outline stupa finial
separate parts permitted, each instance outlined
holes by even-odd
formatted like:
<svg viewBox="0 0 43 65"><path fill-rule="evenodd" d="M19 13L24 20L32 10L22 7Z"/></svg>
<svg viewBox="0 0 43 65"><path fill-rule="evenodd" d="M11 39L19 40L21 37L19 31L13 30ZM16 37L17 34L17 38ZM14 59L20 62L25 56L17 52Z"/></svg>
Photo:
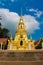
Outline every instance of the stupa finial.
<svg viewBox="0 0 43 65"><path fill-rule="evenodd" d="M22 16L22 7L21 9L21 18Z"/></svg>

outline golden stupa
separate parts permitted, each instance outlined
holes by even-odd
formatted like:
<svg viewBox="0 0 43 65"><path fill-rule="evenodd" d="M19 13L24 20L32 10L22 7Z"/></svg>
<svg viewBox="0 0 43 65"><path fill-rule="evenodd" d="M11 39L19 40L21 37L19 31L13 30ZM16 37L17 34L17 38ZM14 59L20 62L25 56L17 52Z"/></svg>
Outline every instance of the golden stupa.
<svg viewBox="0 0 43 65"><path fill-rule="evenodd" d="M24 21L22 16L21 14L19 23L17 29L17 30L15 34L14 40L13 40L11 35L10 40L8 40L8 45L7 49L10 50L30 50L35 49L34 42L32 39L32 38L31 36L30 41L27 36L27 32L25 28L26 28L24 24Z"/></svg>

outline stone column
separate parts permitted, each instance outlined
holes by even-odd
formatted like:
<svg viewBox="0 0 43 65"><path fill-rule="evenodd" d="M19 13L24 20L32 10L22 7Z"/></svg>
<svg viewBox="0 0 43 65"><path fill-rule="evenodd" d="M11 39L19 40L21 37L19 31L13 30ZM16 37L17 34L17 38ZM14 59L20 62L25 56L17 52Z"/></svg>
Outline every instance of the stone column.
<svg viewBox="0 0 43 65"><path fill-rule="evenodd" d="M2 47L3 43L1 41L1 49L2 51Z"/></svg>
<svg viewBox="0 0 43 65"><path fill-rule="evenodd" d="M29 42L28 45L28 49L31 50L31 42Z"/></svg>
<svg viewBox="0 0 43 65"><path fill-rule="evenodd" d="M10 50L12 50L12 42L10 42Z"/></svg>
<svg viewBox="0 0 43 65"><path fill-rule="evenodd" d="M42 43L42 50L43 48L43 41Z"/></svg>

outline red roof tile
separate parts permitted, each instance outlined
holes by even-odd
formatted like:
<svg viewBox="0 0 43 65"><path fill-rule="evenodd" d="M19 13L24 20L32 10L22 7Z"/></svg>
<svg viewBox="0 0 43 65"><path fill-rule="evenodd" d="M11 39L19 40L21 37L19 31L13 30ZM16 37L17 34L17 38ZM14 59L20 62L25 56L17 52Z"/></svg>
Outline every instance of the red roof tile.
<svg viewBox="0 0 43 65"><path fill-rule="evenodd" d="M0 43L6 43L7 42L7 38L0 38Z"/></svg>

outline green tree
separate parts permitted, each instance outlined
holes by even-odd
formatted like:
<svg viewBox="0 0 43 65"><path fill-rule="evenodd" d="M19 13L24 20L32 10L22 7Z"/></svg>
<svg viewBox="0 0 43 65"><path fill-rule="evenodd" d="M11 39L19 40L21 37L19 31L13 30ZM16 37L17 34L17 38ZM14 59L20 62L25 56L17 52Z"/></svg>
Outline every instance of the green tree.
<svg viewBox="0 0 43 65"><path fill-rule="evenodd" d="M2 28L2 24L0 22L0 38L8 38L9 36L9 30L5 28Z"/></svg>

